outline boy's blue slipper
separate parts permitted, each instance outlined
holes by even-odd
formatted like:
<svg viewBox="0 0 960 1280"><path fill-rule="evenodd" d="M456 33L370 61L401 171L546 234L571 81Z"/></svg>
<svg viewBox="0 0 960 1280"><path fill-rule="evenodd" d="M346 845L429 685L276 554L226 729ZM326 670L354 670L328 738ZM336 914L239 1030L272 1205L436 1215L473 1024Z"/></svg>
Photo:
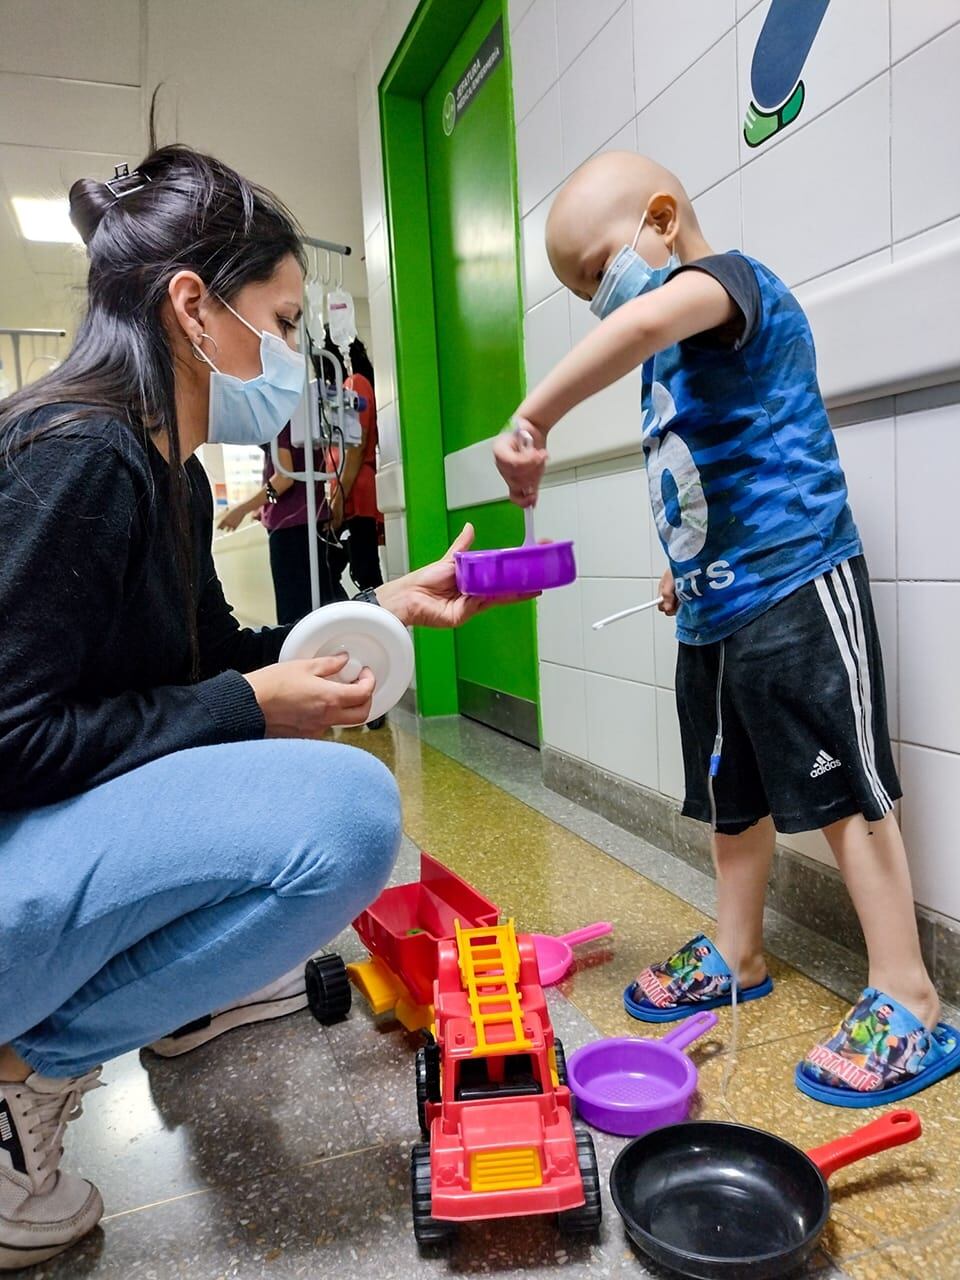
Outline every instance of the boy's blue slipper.
<svg viewBox="0 0 960 1280"><path fill-rule="evenodd" d="M797 1067L794 1080L799 1091L825 1104L851 1108L864 1108L902 1101L960 1069L960 1031L942 1022L931 1031L900 1003L873 988L866 988L857 1002L826 1041L815 1046Z"/></svg>
<svg viewBox="0 0 960 1280"><path fill-rule="evenodd" d="M643 971L636 982L625 989L623 998L626 1011L640 1021L655 1023L679 1020L702 1011L732 1005L732 983L731 970L710 940L703 934L697 936L666 961ZM752 987L738 989L738 1004L767 996L774 989L770 976Z"/></svg>

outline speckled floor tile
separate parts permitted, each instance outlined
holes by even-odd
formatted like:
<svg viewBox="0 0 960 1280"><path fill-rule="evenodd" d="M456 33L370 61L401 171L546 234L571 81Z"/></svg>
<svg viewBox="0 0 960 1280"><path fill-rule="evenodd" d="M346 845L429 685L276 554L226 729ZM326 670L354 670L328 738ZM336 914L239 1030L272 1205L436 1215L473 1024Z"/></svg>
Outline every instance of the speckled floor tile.
<svg viewBox="0 0 960 1280"><path fill-rule="evenodd" d="M940 1228L923 1232L885 1250L879 1260L890 1269L883 1275L882 1280L887 1280L887 1276L917 1280L955 1280L960 1273L960 1206L951 1219ZM868 1255L861 1258L852 1257L847 1264L847 1273L854 1280L873 1280L872 1268L877 1265L877 1255Z"/></svg>
<svg viewBox="0 0 960 1280"><path fill-rule="evenodd" d="M327 1029L326 1034L337 1064L361 1121L366 1141L374 1144L416 1140L417 1133L414 1062L416 1049L423 1041L419 1034L409 1033L388 1015L375 1019L365 1004L355 996L354 1007L346 1021Z"/></svg>
<svg viewBox="0 0 960 1280"><path fill-rule="evenodd" d="M95 1181L103 1193L108 1214L211 1185L230 1184L366 1145L365 1128L323 1032L309 1013L305 1012L240 1030L177 1059L163 1060L148 1052L127 1055L106 1065L103 1077L109 1087L87 1098L83 1116L67 1130L66 1166Z"/></svg>
<svg viewBox="0 0 960 1280"><path fill-rule="evenodd" d="M108 1204L104 1228L67 1256L32 1273L39 1280L90 1277L107 1280L211 1280L335 1276L340 1280L493 1274L504 1277L653 1276L631 1248L607 1194L607 1173L624 1140L596 1134L606 1218L597 1244L566 1244L549 1221L527 1220L467 1227L448 1257L418 1257L410 1227L407 1162L416 1131L412 1064L415 1039L387 1018L375 1020L358 998L347 1022L321 1029L307 1013L230 1034L198 1052L170 1062L132 1055L107 1066L112 1088L89 1097L84 1117L69 1129L66 1163L98 1181ZM600 1034L643 1033L624 1013L619 993L640 967L710 924L703 896L694 905L636 874L645 865L659 877L670 872L636 843L623 858L592 843L588 835L538 812L535 781L524 776L507 792L393 724L387 733L342 735L383 757L401 781L407 834L392 881L416 879L419 845L428 849L487 892L522 927L559 932L594 919L613 919L616 935L581 948L576 972L549 996L552 1017L569 1053ZM916 1099L927 1130L921 1142L835 1176L835 1213L824 1243L805 1276L960 1280L958 1202L960 1179L960 1079ZM711 1117L735 1116L773 1129L805 1147L824 1141L875 1115L820 1107L792 1087L792 1068L803 1051L842 1012L843 1001L780 961L772 961L777 994L741 1010L739 1064L724 1101L721 1092L730 1014L695 1052L702 1071L696 1112ZM330 945L350 961L364 952L350 929ZM507 769L506 752L498 765L493 735L483 767ZM458 751L477 742L472 728Z"/></svg>
<svg viewBox="0 0 960 1280"><path fill-rule="evenodd" d="M715 900L715 882L711 876L544 785L539 752L501 736L476 723L455 716L421 721L407 711L398 710L392 718L396 729L413 736L470 769L525 804L584 839L711 917ZM769 908L765 916L765 933L770 951L852 1004L867 981L865 957ZM960 1010L947 1010L946 1016L960 1023Z"/></svg>
<svg viewBox="0 0 960 1280"><path fill-rule="evenodd" d="M865 1280L874 1273L885 1278L892 1258L910 1256L912 1240L920 1233L935 1232L954 1242L960 1237L960 1077L954 1077L904 1103L919 1113L925 1132L915 1143L880 1154L835 1174L831 1180L833 1211L823 1242L829 1254L851 1275ZM761 1046L742 1050L724 1097L723 1082L727 1059L720 1055L701 1061L697 1113L705 1119L734 1120L772 1130L804 1149L814 1148L888 1113L889 1107L858 1111L823 1106L802 1095L792 1084L794 1068L812 1042L808 1032ZM953 1269L942 1273L951 1280L960 1275L960 1251L953 1252ZM930 1244L932 1258L938 1251Z"/></svg>
<svg viewBox="0 0 960 1280"><path fill-rule="evenodd" d="M580 951L577 973L565 991L606 1034L639 1034L642 1028L621 1009L620 993L644 965L665 957L697 932L712 930L710 918L675 895L638 876L629 867L400 729L394 729L389 739L377 735L373 747L390 755L404 798L404 827L413 840L474 882L523 928L558 934L594 920L611 919L616 933ZM781 962L771 959L771 970L779 989L771 998L743 1007L742 1032L745 1045L784 1037L803 1027L817 1028L839 1018L845 1003Z"/></svg>
<svg viewBox="0 0 960 1280"><path fill-rule="evenodd" d="M66 1131L67 1166L94 1181L102 1190L108 1214L223 1182L232 1183L368 1144L372 1112L359 1110L335 1057L334 1043L307 1012L232 1032L181 1058L164 1060L148 1052L128 1054L107 1064L102 1077L108 1086L87 1098L83 1117ZM400 884L418 876L419 849L405 838L391 880ZM366 954L353 929L348 929L330 945L349 962Z"/></svg>
<svg viewBox="0 0 960 1280"><path fill-rule="evenodd" d="M262 1277L334 1277L340 1280L408 1280L412 1276L493 1274L507 1280L563 1274L573 1277L630 1277L663 1280L663 1273L646 1267L627 1241L606 1189L609 1168L622 1142L598 1134L597 1147L604 1191L604 1222L597 1243L564 1241L549 1218L466 1224L447 1256L419 1256L410 1229L408 1195L408 1144L394 1144L328 1159L300 1171L267 1176L252 1183L216 1188L110 1218L99 1231L69 1255L34 1271L37 1280L65 1280L93 1276L101 1280L251 1280ZM821 1254L805 1275L821 1275L829 1260Z"/></svg>

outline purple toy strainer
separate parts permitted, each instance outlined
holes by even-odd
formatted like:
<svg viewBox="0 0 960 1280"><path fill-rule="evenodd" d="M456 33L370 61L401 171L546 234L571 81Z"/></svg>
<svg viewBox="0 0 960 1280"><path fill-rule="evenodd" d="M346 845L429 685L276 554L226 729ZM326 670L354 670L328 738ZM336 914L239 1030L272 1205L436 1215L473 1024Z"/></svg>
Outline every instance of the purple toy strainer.
<svg viewBox="0 0 960 1280"><path fill-rule="evenodd" d="M455 553L457 587L462 594L492 598L504 596L533 594L548 589L567 585L576 580L576 566L572 542L565 541L497 550Z"/></svg>
<svg viewBox="0 0 960 1280"><path fill-rule="evenodd" d="M571 584L576 578L576 567L572 541L537 543L535 539L532 507L524 510L525 539L522 545L515 548L455 553L457 587L461 593L481 597L493 598L505 596L530 594ZM533 440L529 433L520 427L516 433L524 444L532 446Z"/></svg>
<svg viewBox="0 0 960 1280"><path fill-rule="evenodd" d="M567 1065L569 1087L577 1098L580 1117L589 1124L604 1131L625 1136L637 1136L659 1127L686 1119L698 1078L696 1066L681 1050L718 1024L717 1015L710 1010L692 1016L661 1039L615 1038L598 1040L581 1048L570 1057Z"/></svg>

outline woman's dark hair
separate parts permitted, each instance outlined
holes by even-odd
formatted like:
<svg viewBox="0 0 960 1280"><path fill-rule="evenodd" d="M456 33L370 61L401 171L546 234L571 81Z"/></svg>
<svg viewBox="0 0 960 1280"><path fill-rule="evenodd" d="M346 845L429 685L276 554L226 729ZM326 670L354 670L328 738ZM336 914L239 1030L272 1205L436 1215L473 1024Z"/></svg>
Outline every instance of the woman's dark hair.
<svg viewBox="0 0 960 1280"><path fill-rule="evenodd" d="M269 279L283 259L291 254L304 266L300 233L292 216L275 196L251 183L222 162L182 145L156 146L151 111L151 151L130 177L110 186L94 179L80 179L69 189L70 216L88 249L87 309L70 352L59 367L0 403L0 460L5 461L35 439L55 433L66 435L77 419L106 413L125 422L145 444L150 431L166 436L175 538L196 668L196 632L191 599L189 484L182 463L176 419L173 353L160 314L171 278L182 269L196 272L211 292L228 301L246 284ZM23 431L24 420L36 411L62 405L63 411L46 415L42 424Z"/></svg>
<svg viewBox="0 0 960 1280"><path fill-rule="evenodd" d="M357 337L352 342L349 349L349 356L352 372L367 379L374 388L374 370L364 343ZM326 350L342 360L341 352L331 338L329 327L324 325L324 345Z"/></svg>

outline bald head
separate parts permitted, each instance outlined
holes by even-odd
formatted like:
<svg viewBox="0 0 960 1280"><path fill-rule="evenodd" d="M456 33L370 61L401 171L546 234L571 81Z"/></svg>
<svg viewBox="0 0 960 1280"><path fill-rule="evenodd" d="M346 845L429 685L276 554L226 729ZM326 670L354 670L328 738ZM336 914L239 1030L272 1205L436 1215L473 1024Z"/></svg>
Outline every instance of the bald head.
<svg viewBox="0 0 960 1280"><path fill-rule="evenodd" d="M604 269L624 244L632 244L642 218L646 220L637 250L653 265L660 265L681 238L702 238L691 203L678 177L653 160L631 152L613 151L598 155L580 167L559 192L551 208L546 225L546 248L551 265L559 280L583 299L592 297Z"/></svg>

